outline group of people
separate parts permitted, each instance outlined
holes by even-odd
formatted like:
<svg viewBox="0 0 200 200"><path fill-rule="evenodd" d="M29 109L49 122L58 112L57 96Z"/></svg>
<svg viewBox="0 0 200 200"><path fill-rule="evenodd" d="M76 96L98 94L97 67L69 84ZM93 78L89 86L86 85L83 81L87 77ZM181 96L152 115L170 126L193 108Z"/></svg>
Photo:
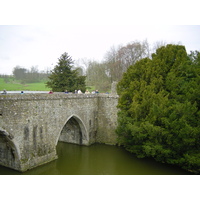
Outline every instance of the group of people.
<svg viewBox="0 0 200 200"><path fill-rule="evenodd" d="M82 94L84 93L80 90L76 91L78 90L75 90L75 94ZM92 90L91 94L99 93L99 91L97 90L93 91ZM89 94L91 93L87 90L86 89L85 94Z"/></svg>
<svg viewBox="0 0 200 200"><path fill-rule="evenodd" d="M7 92L5 88L1 94L5 94L3 95L7 94ZM24 91L21 91L21 94L24 94Z"/></svg>
<svg viewBox="0 0 200 200"><path fill-rule="evenodd" d="M97 94L100 92L97 90L91 92L91 93L87 90L86 89L85 94ZM80 90L75 90L75 92L73 93L78 94L82 94L84 93ZM50 89L49 94L53 94L53 91L51 90ZM69 93L66 89L65 93Z"/></svg>
<svg viewBox="0 0 200 200"><path fill-rule="evenodd" d="M97 90L91 92L91 93L87 90L86 89L85 94L97 94L100 92ZM80 90L75 90L75 94L82 94L84 93ZM7 90L6 92L5 88L1 94L7 94ZM49 94L53 94L53 91L51 90L50 89ZM69 93L66 89L65 93ZM22 94L25 92L21 91L21 95Z"/></svg>

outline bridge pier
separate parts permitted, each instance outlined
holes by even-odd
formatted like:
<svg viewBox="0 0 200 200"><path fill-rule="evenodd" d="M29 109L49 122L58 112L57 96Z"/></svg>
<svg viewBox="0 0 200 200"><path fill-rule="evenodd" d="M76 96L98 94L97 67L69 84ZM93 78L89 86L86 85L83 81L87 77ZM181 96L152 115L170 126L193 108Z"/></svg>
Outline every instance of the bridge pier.
<svg viewBox="0 0 200 200"><path fill-rule="evenodd" d="M72 95L60 93L56 94L11 94L0 96L0 165L8 167L23 172L56 159L57 159L56 147L58 142L60 141L82 145L88 145L96 143L116 144L117 137L115 133L115 129L117 124L117 110L116 106L118 101L118 95L112 95L102 94L94 95L92 94L88 95L84 94Z"/></svg>

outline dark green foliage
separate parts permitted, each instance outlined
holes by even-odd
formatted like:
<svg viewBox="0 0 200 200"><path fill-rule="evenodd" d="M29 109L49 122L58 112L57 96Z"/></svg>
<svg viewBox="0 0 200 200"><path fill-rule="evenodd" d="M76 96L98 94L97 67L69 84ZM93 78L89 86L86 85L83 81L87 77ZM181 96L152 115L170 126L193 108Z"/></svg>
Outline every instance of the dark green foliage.
<svg viewBox="0 0 200 200"><path fill-rule="evenodd" d="M59 59L59 61L58 63L52 71L51 75L49 77L49 81L47 82L47 86L56 92L63 92L66 90L73 92L80 89L83 93L86 89L85 82L85 76L79 76L77 70L73 70L72 68L73 66L73 62L71 58L67 53L63 53Z"/></svg>
<svg viewBox="0 0 200 200"><path fill-rule="evenodd" d="M198 173L200 172L200 91L199 87L200 83L200 52L192 52L188 56L184 46L176 45L168 45L157 49L156 53L152 55L152 59L146 58L139 61L134 65L129 67L128 71L124 75L118 86L117 91L120 96L118 106L120 110L118 114L118 126L117 131L119 138L119 143L123 145L130 151L138 155L138 157L153 157L159 161L178 165L185 169Z"/></svg>

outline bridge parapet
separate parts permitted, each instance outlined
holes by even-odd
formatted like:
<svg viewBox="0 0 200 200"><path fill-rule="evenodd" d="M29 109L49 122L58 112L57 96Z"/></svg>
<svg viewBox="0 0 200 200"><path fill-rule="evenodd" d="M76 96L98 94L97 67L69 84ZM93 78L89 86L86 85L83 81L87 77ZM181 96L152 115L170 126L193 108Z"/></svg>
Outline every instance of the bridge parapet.
<svg viewBox="0 0 200 200"><path fill-rule="evenodd" d="M41 100L48 99L75 99L96 98L100 97L111 98L118 98L118 95L110 94L98 93L100 94L67 94L59 92L56 92L52 94L40 93L33 93L21 94L17 94L13 93L13 94L0 95L0 100L36 100L43 99Z"/></svg>

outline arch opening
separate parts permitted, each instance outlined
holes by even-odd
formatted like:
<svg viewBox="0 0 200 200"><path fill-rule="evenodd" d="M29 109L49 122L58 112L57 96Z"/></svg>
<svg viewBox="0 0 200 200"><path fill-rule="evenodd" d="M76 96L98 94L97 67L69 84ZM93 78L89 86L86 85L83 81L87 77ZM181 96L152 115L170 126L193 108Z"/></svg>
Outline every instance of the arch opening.
<svg viewBox="0 0 200 200"><path fill-rule="evenodd" d="M69 118L69 119L64 126L60 134L58 142L59 141L69 143L77 144L82 145L87 145L86 129L85 128L82 122L78 117L74 116L73 116Z"/></svg>
<svg viewBox="0 0 200 200"><path fill-rule="evenodd" d="M0 128L0 165L1 165L12 168L17 169L19 166L19 158L16 147L12 140L12 136L10 135L4 130Z"/></svg>

